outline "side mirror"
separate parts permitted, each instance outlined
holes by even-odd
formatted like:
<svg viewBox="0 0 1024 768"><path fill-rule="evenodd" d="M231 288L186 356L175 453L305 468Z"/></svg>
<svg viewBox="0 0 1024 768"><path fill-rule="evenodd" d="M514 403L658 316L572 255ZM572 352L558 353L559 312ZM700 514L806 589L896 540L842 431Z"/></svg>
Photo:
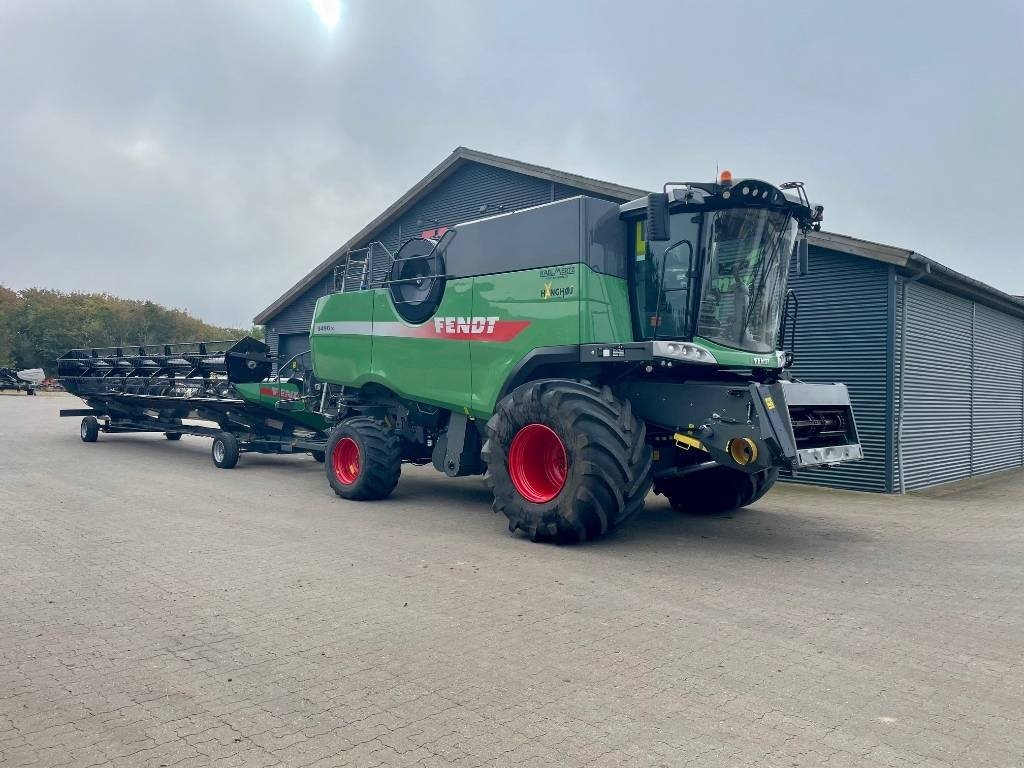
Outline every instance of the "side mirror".
<svg viewBox="0 0 1024 768"><path fill-rule="evenodd" d="M799 276L806 276L809 272L809 251L807 237L800 237L797 242L798 272Z"/></svg>
<svg viewBox="0 0 1024 768"><path fill-rule="evenodd" d="M647 199L647 236L649 241L666 241L670 239L669 230L669 207L668 193L650 193Z"/></svg>

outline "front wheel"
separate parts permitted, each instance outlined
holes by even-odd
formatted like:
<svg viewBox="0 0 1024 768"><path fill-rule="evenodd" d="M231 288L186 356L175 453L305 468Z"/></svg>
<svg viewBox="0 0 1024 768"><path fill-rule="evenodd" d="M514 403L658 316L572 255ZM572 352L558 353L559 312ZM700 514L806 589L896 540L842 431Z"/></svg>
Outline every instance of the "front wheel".
<svg viewBox="0 0 1024 768"><path fill-rule="evenodd" d="M487 426L488 437L481 453L488 469L484 479L494 492L494 509L507 515L510 531L523 530L535 541L546 540L569 543L597 538L621 525L642 508L650 486L651 450L645 440L645 425L633 416L630 404L615 397L609 389L567 380L542 380L522 385L501 401Z"/></svg>
<svg viewBox="0 0 1024 768"><path fill-rule="evenodd" d="M240 450L237 438L231 433L224 432L214 438L212 446L212 455L214 463L218 468L229 469L234 468L238 462Z"/></svg>
<svg viewBox="0 0 1024 768"><path fill-rule="evenodd" d="M329 484L337 495L349 500L371 500L382 499L390 495L398 483L402 463L401 438L383 422L370 417L352 417L341 422L332 430L327 446L325 468Z"/></svg>

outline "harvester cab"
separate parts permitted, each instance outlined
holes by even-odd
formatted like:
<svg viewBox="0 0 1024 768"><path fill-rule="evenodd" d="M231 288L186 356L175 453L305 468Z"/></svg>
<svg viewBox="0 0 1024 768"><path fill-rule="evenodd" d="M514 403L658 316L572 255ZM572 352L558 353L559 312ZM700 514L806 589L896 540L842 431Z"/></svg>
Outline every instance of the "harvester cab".
<svg viewBox="0 0 1024 768"><path fill-rule="evenodd" d="M781 368L787 360L777 345L792 253L799 254L802 271L806 271L806 232L819 228L824 208L810 205L799 182L778 187L751 178L733 184L728 171L717 184L694 182L666 185L665 190L619 207L628 225L629 272L632 285L637 339L695 341L710 350L719 349L734 362L731 352L749 353L749 359L741 360L753 369Z"/></svg>
<svg viewBox="0 0 1024 768"><path fill-rule="evenodd" d="M317 301L309 339L322 416L334 424L327 450L327 477L336 494L349 499L381 499L395 488L403 462L430 463L449 476L483 473L511 530L525 530L532 538L576 541L601 536L641 508L651 486L679 509L710 513L748 505L765 494L781 471L836 465L862 458L848 392L842 383L809 384L796 381L786 371L791 357L779 348L793 255L806 268L806 234L820 225L822 208L810 204L801 183L778 186L751 179L734 182L727 174L713 183L681 183L623 205L591 197L577 197L436 229L404 243L394 256L375 244L359 251L360 281L342 281L342 289ZM388 264L370 264L374 253L388 256Z"/></svg>
<svg viewBox="0 0 1024 768"><path fill-rule="evenodd" d="M794 470L860 459L862 454L847 390L843 384L807 384L793 380L786 370L793 364L792 352L781 349L788 278L794 257L802 275L808 271L807 232L820 229L824 207L811 204L799 181L776 186L757 179L734 180L727 170L716 183L691 182L666 184L663 191L620 206L621 216L627 223L627 248L635 332L638 339L651 339L655 375L625 385L631 400L653 419L672 424L671 414L653 412L644 405L653 401L668 403L678 425L704 396L704 414L671 434L676 445L706 453L720 467L773 477L779 467ZM696 397L682 410L665 389L674 387L681 376L689 380L688 388ZM655 483L656 490L692 484L681 479L685 472ZM747 427L755 425L759 434L747 434ZM785 320L796 323L795 313ZM745 391L735 384L747 382Z"/></svg>

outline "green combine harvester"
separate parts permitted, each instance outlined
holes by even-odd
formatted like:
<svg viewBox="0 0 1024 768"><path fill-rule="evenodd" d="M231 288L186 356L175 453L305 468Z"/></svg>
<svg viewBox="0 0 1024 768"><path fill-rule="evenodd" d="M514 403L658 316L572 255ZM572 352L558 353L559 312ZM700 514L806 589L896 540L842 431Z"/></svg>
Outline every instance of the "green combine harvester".
<svg viewBox="0 0 1024 768"><path fill-rule="evenodd" d="M61 383L91 406L61 413L82 417L82 440L93 443L100 432L164 432L170 440L185 434L213 436L213 459L220 468L234 467L240 452L308 452L325 463L329 484L339 496L354 500L382 499L395 490L403 463L427 464L452 477L482 474L494 494L494 508L534 540L581 541L600 537L638 512L651 488L680 510L712 514L751 504L769 491L780 473L855 461L863 457L846 386L797 382L786 372L793 359L781 340L796 322L796 300L786 286L793 257L806 272L808 231L820 227L822 207L810 205L801 183L777 186L751 179L734 182L726 174L716 183L678 183L625 205L581 196L432 231L404 243L394 257L381 246L351 256L341 269L340 290L318 300L310 333L311 370L300 376L288 363L275 378L266 345L250 338L232 342L73 350L58 361Z"/></svg>
<svg viewBox="0 0 1024 768"><path fill-rule="evenodd" d="M845 385L799 383L786 373L792 356L779 348L783 321L795 323L795 299L786 289L793 256L806 271L808 230L820 228L822 208L810 204L800 182L777 187L752 178L735 182L726 174L716 183L668 183L662 192L622 205L588 197L578 197L470 222L407 241L392 259L387 279L373 285L371 256L345 264L341 291L322 297L316 306L310 337L315 388L305 401L333 425L326 449L328 482L339 496L356 500L383 499L395 489L403 462L432 465L449 476L483 474L494 495L494 508L534 540L581 541L604 535L641 509L651 487L680 511L719 512L748 505L768 492L781 470L794 471L858 460L863 455Z"/></svg>

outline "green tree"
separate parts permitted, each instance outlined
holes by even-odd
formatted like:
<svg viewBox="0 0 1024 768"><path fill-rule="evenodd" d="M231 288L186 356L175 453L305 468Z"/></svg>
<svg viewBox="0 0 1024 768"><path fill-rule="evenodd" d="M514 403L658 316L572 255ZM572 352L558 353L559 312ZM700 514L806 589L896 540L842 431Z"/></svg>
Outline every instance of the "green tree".
<svg viewBox="0 0 1024 768"><path fill-rule="evenodd" d="M4 286L0 285L0 366L8 366L13 365L13 352L15 328L14 319L20 305L20 298L18 294Z"/></svg>
<svg viewBox="0 0 1024 768"><path fill-rule="evenodd" d="M86 347L121 347L174 342L234 339L246 335L246 331L209 325L179 309L170 309L149 301L127 300L104 294L72 293L36 288L15 292L0 285L0 365L6 358L18 368L42 367L49 375L55 371L55 360L70 349Z"/></svg>

